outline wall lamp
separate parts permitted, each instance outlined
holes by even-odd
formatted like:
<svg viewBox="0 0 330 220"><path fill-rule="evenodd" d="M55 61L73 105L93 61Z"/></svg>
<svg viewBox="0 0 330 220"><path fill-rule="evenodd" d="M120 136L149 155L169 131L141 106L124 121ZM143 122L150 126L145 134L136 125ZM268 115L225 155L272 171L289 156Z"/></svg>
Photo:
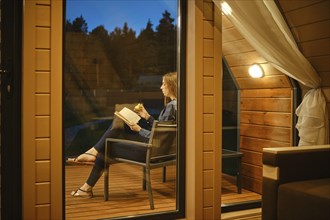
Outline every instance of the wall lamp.
<svg viewBox="0 0 330 220"><path fill-rule="evenodd" d="M264 72L262 68L259 64L253 64L249 69L248 71L250 76L253 78L260 78L264 76Z"/></svg>

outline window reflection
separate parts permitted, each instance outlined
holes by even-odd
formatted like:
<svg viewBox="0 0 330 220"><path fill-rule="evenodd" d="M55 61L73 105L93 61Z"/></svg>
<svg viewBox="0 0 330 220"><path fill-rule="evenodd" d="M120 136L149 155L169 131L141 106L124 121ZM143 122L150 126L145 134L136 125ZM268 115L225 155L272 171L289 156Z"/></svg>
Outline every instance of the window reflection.
<svg viewBox="0 0 330 220"><path fill-rule="evenodd" d="M64 89L63 106L64 148L66 158L76 157L94 145L112 123L116 104L129 103L142 103L151 115L157 118L164 105L164 99L160 87L162 83L162 77L165 73L177 71L177 2L172 0L155 2L151 1L67 1L66 11L64 62ZM66 216L77 215L73 208L81 209L79 205L84 204L88 207L89 203L100 203L99 206L111 210L108 215L101 214L95 209L95 218L115 217L141 214L141 210L149 213L147 193L141 189L141 180L142 173L134 167L124 166L119 169L121 173L134 173L137 179L120 179L123 190L118 186L109 186L109 201L105 202L103 198L103 182L97 183L93 198L89 201L69 197L70 192L84 183L92 166L67 166L66 168ZM157 210L156 200L154 212L176 210L176 166L167 169L167 183L159 183L159 199L173 198L172 205ZM145 207L137 207L129 212L122 207L129 206L146 198ZM109 12L115 8L120 11L120 19ZM141 13L133 13L142 8L145 20L140 21ZM125 185L129 187L136 185L138 191L130 191ZM92 15L101 19L96 21L90 17ZM158 15L154 15L155 11L153 7L157 7ZM74 16L76 10L80 10L78 16ZM161 170L154 175L159 177ZM118 201L125 204L118 205ZM96 10L95 5L99 5ZM123 214L119 210L124 210Z"/></svg>

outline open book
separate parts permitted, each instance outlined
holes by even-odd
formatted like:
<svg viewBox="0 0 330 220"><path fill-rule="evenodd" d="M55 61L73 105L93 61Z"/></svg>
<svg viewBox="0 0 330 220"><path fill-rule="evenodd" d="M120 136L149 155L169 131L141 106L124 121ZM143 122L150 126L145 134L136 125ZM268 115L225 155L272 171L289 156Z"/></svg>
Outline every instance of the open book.
<svg viewBox="0 0 330 220"><path fill-rule="evenodd" d="M123 108L123 109L118 112L116 110L114 114L124 121L124 122L130 126L134 124L138 123L138 122L141 118L138 114L126 107Z"/></svg>

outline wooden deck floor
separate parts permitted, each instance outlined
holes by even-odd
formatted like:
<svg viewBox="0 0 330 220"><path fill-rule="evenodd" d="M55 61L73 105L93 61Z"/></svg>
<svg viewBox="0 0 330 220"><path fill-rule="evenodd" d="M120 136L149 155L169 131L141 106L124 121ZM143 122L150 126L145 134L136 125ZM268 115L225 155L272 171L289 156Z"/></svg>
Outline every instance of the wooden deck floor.
<svg viewBox="0 0 330 220"><path fill-rule="evenodd" d="M142 171L140 167L124 164L116 164L111 167L110 174L109 201L104 201L103 192L103 175L93 189L94 197L90 199L86 198L74 197L70 195L71 191L75 190L81 186L88 176L91 169L91 165L65 166L65 173L66 178L65 189L65 219L92 219L111 218L123 216L133 216L143 214L175 210L176 195L175 176L175 166L168 167L167 172L167 182L163 184L161 176L161 169L152 170L152 182L155 210L150 210L149 202L147 192L142 190L141 175ZM237 194L234 178L228 176L223 178L222 203L227 204L233 202L242 201L255 200L261 196L243 189L241 194Z"/></svg>
<svg viewBox="0 0 330 220"><path fill-rule="evenodd" d="M235 177L224 174L223 173L222 180L222 198L221 196L222 201L222 205L225 205L236 204L240 202L244 202L261 200L261 195L257 193L242 188L242 193L240 194L237 193L236 181Z"/></svg>

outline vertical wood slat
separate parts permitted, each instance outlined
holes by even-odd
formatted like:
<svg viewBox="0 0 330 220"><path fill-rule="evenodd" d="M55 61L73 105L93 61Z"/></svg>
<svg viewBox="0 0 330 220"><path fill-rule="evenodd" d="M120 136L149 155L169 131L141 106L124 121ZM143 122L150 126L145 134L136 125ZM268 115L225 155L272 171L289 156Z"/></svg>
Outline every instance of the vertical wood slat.
<svg viewBox="0 0 330 220"><path fill-rule="evenodd" d="M60 201L61 199L58 193L51 196L50 189L52 184L61 189L61 178L57 178L59 183L51 183L51 175L56 172L52 172L50 160L51 152L51 112L53 112L51 100L51 88L50 84L51 68L51 60L53 58L60 60L62 59L61 54L55 54L61 56L55 56L51 57L51 40L62 39L57 36L51 36L51 14L56 14L61 18L53 21L54 23L58 22L58 27L62 28L62 8L55 13L51 13L51 2L43 0L35 1L26 1L24 9L23 52L23 101L22 105L23 119L23 136L22 143L24 164L23 165L23 216L27 219L56 219L56 212L62 213L62 207L59 208L51 218L51 198L57 197ZM60 87L51 87L61 92ZM56 45L57 48L62 48L61 43ZM61 128L55 132L61 134ZM56 73L61 76L61 70ZM59 95L59 103L61 103L61 96ZM61 141L56 145L61 147ZM61 172L61 165L57 172ZM61 121L61 118L57 118L56 121ZM61 113L61 108L56 111ZM57 219L62 218L61 214ZM60 0L56 2L62 4ZM62 154L58 154L59 159ZM61 65L57 68L61 69Z"/></svg>
<svg viewBox="0 0 330 220"><path fill-rule="evenodd" d="M50 101L51 109L51 116L50 120L51 128L50 132L51 140L50 138L51 152L51 168L50 166L51 174L51 184L50 191L51 199L50 201L51 207L50 211L51 219L63 219L63 199L61 195L63 191L62 184L63 178L62 147L62 124L62 59L63 55L62 48L63 43L61 35L62 37L63 26L63 2L65 1L50 0L51 6L51 37L50 35L51 43L50 61L51 65L50 72L51 103Z"/></svg>
<svg viewBox="0 0 330 220"><path fill-rule="evenodd" d="M36 178L35 167L35 147L35 132L36 128L35 111L35 84L34 77L36 60L35 44L30 42L35 42L36 37L36 33L35 29L36 23L35 17L36 13L36 1L27 1L24 8L23 19L24 23L23 28L23 53L22 90L22 175L23 173L22 180L23 183L22 188L22 195L23 199L22 204L22 215L27 219L36 219L36 212L35 203L30 201L36 201L36 190L35 182Z"/></svg>

